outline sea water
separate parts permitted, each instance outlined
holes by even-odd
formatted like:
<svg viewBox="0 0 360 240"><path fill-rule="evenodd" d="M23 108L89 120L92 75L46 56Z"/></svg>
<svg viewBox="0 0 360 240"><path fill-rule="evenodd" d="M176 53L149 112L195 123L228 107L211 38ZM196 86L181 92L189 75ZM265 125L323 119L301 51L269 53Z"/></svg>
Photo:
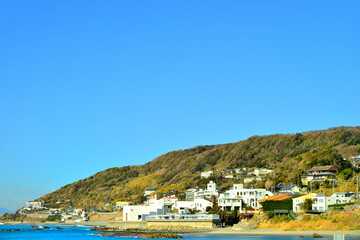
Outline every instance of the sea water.
<svg viewBox="0 0 360 240"><path fill-rule="evenodd" d="M0 225L0 235L0 239L10 239L23 240L24 239L39 240L99 240L104 237L94 234L98 231L92 231L91 228L93 227L79 226L66 226L46 225L49 229L42 228L42 225L35 225L42 229L35 231L35 229L31 228L31 225ZM312 237L308 237L302 238L291 236L237 236L193 235L182 235L184 239L193 240L288 240L313 239ZM121 237L117 237L114 239L130 240L135 238ZM20 231L1 231L3 229L20 229ZM324 240L333 240L332 236L327 238L321 238ZM59 227L63 229L55 229L55 227ZM111 237L106 237L107 239L111 239ZM356 239L354 238L345 238L348 239Z"/></svg>

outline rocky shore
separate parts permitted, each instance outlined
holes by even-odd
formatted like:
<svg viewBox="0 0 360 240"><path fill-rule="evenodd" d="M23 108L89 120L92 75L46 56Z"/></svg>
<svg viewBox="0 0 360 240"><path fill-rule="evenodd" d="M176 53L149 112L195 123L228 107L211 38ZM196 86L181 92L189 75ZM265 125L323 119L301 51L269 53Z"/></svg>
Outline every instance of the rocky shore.
<svg viewBox="0 0 360 240"><path fill-rule="evenodd" d="M149 238L178 238L176 239L182 238L184 238L178 234L183 234L202 233L207 232L210 230L190 229L165 229L167 230L161 229L135 229L137 228L131 229L120 229L101 227L94 227L90 230L96 231L100 231L96 234L103 236L110 237L126 237Z"/></svg>

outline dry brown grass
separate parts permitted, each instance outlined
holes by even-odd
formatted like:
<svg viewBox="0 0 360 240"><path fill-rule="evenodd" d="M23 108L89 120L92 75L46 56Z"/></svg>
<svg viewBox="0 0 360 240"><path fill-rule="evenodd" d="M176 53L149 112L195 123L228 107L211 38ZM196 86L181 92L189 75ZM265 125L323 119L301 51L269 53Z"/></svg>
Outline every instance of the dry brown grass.
<svg viewBox="0 0 360 240"><path fill-rule="evenodd" d="M360 230L360 216L359 212L354 213L354 215L345 214L344 211L340 213L334 213L326 215L310 216L304 216L304 220L296 220L286 221L280 218L276 218L265 221L259 224L259 228L275 228L286 231L293 231L316 230L341 230L345 231L352 230Z"/></svg>
<svg viewBox="0 0 360 240"><path fill-rule="evenodd" d="M109 220L113 220L117 217L122 217L122 212L118 212L117 214L105 215L100 215L94 214L90 215L90 219L93 220L105 220L105 221Z"/></svg>

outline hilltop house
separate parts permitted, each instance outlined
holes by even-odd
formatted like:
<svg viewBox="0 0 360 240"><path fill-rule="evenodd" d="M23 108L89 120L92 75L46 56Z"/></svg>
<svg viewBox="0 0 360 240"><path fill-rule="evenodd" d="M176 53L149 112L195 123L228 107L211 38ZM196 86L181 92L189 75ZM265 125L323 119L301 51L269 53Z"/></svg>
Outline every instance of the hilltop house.
<svg viewBox="0 0 360 240"><path fill-rule="evenodd" d="M260 176L267 175L273 172L273 170L264 168L255 168L254 170L254 174L258 177Z"/></svg>
<svg viewBox="0 0 360 240"><path fill-rule="evenodd" d="M307 175L302 175L301 177L301 181L302 185L306 186L309 182L314 181L324 181L327 179L333 179L336 177L337 171L336 167L332 165L329 165L325 166L316 166L309 169Z"/></svg>
<svg viewBox="0 0 360 240"><path fill-rule="evenodd" d="M350 161L353 166L353 167L358 168L360 168L360 154L359 156L351 157L350 156Z"/></svg>
<svg viewBox="0 0 360 240"><path fill-rule="evenodd" d="M213 173L213 171L209 171L205 172L201 172L201 178L209 178Z"/></svg>
<svg viewBox="0 0 360 240"><path fill-rule="evenodd" d="M254 181L263 181L264 179L264 177L260 176L251 176L253 177L248 177L244 178L244 183L250 183Z"/></svg>
<svg viewBox="0 0 360 240"><path fill-rule="evenodd" d="M148 196L157 191L157 189L147 189L146 191L145 189L144 196Z"/></svg>

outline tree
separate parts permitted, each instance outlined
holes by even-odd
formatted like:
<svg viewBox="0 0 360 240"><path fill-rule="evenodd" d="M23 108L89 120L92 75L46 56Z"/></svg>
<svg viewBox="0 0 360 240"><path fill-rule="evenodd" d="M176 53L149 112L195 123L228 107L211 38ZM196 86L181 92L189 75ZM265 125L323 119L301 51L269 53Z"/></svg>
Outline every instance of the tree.
<svg viewBox="0 0 360 240"><path fill-rule="evenodd" d="M265 187L268 191L274 184L274 182L272 180L268 179L268 181L267 179L265 183Z"/></svg>
<svg viewBox="0 0 360 240"><path fill-rule="evenodd" d="M350 179L353 175L353 170L351 168L347 168L340 172L340 175L339 173L338 177L343 179L346 180Z"/></svg>
<svg viewBox="0 0 360 240"><path fill-rule="evenodd" d="M312 199L307 198L306 200L305 198L304 205L304 210L307 211L312 209L312 203L313 203Z"/></svg>

